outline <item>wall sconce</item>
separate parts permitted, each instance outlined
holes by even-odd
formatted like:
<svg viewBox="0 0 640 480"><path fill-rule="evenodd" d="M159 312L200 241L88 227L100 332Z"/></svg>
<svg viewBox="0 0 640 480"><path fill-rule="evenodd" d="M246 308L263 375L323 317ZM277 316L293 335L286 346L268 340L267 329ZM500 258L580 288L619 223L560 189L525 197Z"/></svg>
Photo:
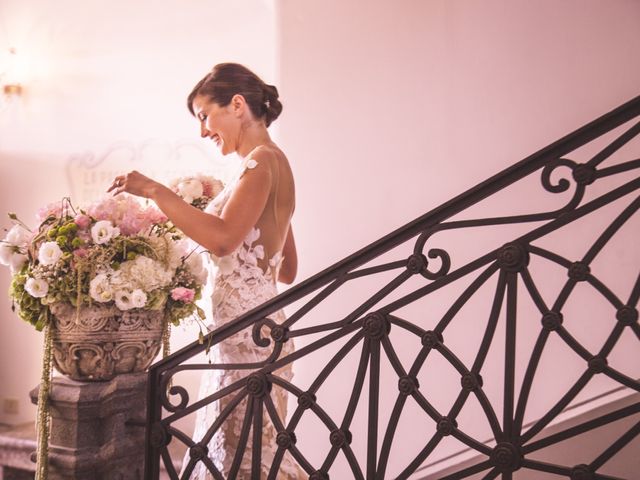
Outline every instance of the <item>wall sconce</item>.
<svg viewBox="0 0 640 480"><path fill-rule="evenodd" d="M5 69L0 74L0 82L4 95L10 97L22 95L23 89L20 76L21 74L22 66L16 50L15 48L9 48Z"/></svg>

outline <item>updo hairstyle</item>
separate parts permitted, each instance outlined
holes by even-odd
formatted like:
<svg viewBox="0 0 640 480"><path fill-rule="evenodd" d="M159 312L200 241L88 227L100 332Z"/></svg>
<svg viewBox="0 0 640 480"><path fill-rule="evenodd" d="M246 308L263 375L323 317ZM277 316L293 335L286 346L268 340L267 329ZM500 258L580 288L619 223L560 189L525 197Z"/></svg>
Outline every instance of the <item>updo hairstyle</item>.
<svg viewBox="0 0 640 480"><path fill-rule="evenodd" d="M239 94L243 96L254 117L264 119L267 127L279 116L283 108L282 104L278 99L279 95L276 87L265 83L254 73L244 66L236 63L221 63L213 67L212 71L199 81L188 96L187 105L190 112L194 116L193 103L196 96L200 95L208 97L214 102L223 107L229 105L233 96Z"/></svg>

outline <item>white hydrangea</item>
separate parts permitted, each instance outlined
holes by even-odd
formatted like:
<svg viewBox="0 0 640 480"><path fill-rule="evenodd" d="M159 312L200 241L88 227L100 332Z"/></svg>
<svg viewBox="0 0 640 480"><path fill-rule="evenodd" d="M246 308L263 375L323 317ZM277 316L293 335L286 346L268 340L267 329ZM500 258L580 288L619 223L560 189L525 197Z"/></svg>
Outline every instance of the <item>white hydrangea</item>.
<svg viewBox="0 0 640 480"><path fill-rule="evenodd" d="M30 296L37 298L41 298L46 296L48 292L49 288L48 284L45 280L29 277L25 284L25 289Z"/></svg>
<svg viewBox="0 0 640 480"><path fill-rule="evenodd" d="M147 292L170 285L172 281L174 271L169 269L165 269L162 263L155 261L145 256L140 255L133 260L127 261L122 263L119 270L111 277L111 286L116 290L127 288L138 288Z"/></svg>
<svg viewBox="0 0 640 480"><path fill-rule="evenodd" d="M46 266L55 265L61 257L63 253L62 251L56 242L50 242L44 242L40 247L38 255L38 259L41 264Z"/></svg>
<svg viewBox="0 0 640 480"><path fill-rule="evenodd" d="M90 295L92 299L96 301L101 303L105 303L113 300L113 292L109 281L109 277L106 273L102 273L97 275L91 280L90 285Z"/></svg>
<svg viewBox="0 0 640 480"><path fill-rule="evenodd" d="M91 235L93 240L95 244L103 244L109 242L113 238L117 237L120 233L119 228L113 226L113 224L108 220L102 220L97 222L91 229Z"/></svg>

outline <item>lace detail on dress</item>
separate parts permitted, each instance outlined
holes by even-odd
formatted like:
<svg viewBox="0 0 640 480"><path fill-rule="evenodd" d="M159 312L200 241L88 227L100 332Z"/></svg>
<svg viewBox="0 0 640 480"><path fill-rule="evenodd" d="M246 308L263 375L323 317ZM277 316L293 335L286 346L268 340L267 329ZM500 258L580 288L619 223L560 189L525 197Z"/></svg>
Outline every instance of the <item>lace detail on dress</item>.
<svg viewBox="0 0 640 480"><path fill-rule="evenodd" d="M224 257L210 256L215 268L214 290L212 296L212 329L218 328L277 295L276 280L283 257L280 251L276 252L267 260L264 246L260 243L261 233L259 228L254 227L235 251ZM208 456L220 472L227 478L239 443L247 402L246 397L230 414L208 444ZM263 361L271 353L273 344L266 348L256 345L251 334L251 329L246 329L211 348L210 359L213 364L243 363ZM203 373L199 395L200 399L210 395L250 374L250 370L210 370ZM194 441L200 441L225 407L237 393L232 394L199 410L197 414ZM265 411L263 421L261 478L266 479L277 449L276 440L277 431ZM238 181L247 169L253 168L258 164L253 160L248 160L245 167L238 174L212 202L205 211L219 215ZM287 451L282 460L277 478L293 480L306 477ZM274 385L270 394L281 421L286 424L288 392ZM236 480L251 480L251 434L250 435ZM190 478L199 480L213 478L202 461L198 462ZM289 382L293 376L290 364L273 373ZM294 352L293 344L290 340L284 343L281 356ZM270 317L277 323L282 323L285 319L284 313L280 310ZM186 466L190 458L188 451L182 464Z"/></svg>

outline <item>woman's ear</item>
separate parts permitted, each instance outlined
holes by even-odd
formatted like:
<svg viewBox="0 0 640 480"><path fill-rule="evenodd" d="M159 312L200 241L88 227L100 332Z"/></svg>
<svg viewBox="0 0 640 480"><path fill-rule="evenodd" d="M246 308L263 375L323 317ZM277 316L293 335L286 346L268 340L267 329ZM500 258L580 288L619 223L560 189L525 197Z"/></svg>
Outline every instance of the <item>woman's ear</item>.
<svg viewBox="0 0 640 480"><path fill-rule="evenodd" d="M244 97L240 94L235 94L232 98L230 104L233 112L237 117L241 117L246 109L246 101Z"/></svg>

